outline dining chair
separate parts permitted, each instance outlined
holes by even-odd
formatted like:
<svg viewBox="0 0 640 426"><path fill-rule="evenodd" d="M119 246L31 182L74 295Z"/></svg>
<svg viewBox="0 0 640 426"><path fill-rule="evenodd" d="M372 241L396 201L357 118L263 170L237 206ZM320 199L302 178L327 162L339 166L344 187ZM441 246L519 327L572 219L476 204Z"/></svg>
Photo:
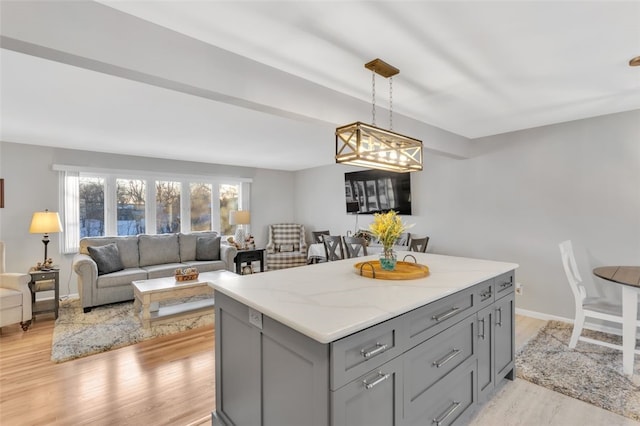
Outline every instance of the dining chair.
<svg viewBox="0 0 640 426"><path fill-rule="evenodd" d="M409 250L412 251L417 252L421 252L425 253L426 251L429 240L429 237L427 236L423 238L415 238L412 236L410 237L409 246Z"/></svg>
<svg viewBox="0 0 640 426"><path fill-rule="evenodd" d="M563 266L568 281L574 297L575 307L575 314L573 330L570 340L569 345L572 349L576 347L578 340L619 350L622 350L622 346L611 343L582 336L581 335L585 322L586 318L592 318L617 323L621 325L623 321L621 304L613 302L605 298L589 296L586 289L582 283L582 279L579 273L576 262L571 241L567 240L559 244ZM638 320L638 325L640 328L640 320Z"/></svg>
<svg viewBox="0 0 640 426"><path fill-rule="evenodd" d="M394 245L401 246L407 246L409 245L410 237L410 233L406 232L407 233L401 233Z"/></svg>
<svg viewBox="0 0 640 426"><path fill-rule="evenodd" d="M365 238L351 237L343 237L346 258L353 258L361 256L367 256L367 244Z"/></svg>
<svg viewBox="0 0 640 426"><path fill-rule="evenodd" d="M345 259L344 250L342 236L337 236L323 235L323 242L327 261L333 261Z"/></svg>
<svg viewBox="0 0 640 426"><path fill-rule="evenodd" d="M316 243L322 243L322 236L325 235L330 235L330 231L326 230L327 231L312 231L313 242Z"/></svg>

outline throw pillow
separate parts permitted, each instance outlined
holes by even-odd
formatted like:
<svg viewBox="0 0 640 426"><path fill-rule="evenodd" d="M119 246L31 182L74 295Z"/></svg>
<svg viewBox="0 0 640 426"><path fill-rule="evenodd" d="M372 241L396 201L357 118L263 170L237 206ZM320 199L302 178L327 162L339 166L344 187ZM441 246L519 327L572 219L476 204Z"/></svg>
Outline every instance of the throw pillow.
<svg viewBox="0 0 640 426"><path fill-rule="evenodd" d="M220 246L221 236L215 237L198 237L196 243L196 260L200 261L211 260L220 260Z"/></svg>
<svg viewBox="0 0 640 426"><path fill-rule="evenodd" d="M294 250L294 245L292 244L282 244L280 247L280 252L293 252Z"/></svg>
<svg viewBox="0 0 640 426"><path fill-rule="evenodd" d="M98 275L102 275L118 271L123 270L124 266L120 256L118 248L115 242L101 246L89 246L87 249L92 259L96 262L98 269Z"/></svg>

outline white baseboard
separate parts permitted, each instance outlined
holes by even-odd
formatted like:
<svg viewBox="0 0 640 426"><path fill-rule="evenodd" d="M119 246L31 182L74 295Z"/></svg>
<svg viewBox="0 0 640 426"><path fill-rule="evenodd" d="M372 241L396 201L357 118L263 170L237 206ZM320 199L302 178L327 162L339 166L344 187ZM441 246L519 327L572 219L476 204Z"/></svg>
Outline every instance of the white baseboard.
<svg viewBox="0 0 640 426"><path fill-rule="evenodd" d="M534 311L527 310L519 308L515 309L516 314L533 318L544 320L554 320L572 324L574 323L574 319L567 318ZM622 332L621 328L607 326L602 324L585 323L584 328L591 330L598 331L621 336ZM636 335L640 340L640 328Z"/></svg>
<svg viewBox="0 0 640 426"><path fill-rule="evenodd" d="M73 299L80 298L79 293L73 293L71 294L60 296L60 300Z"/></svg>

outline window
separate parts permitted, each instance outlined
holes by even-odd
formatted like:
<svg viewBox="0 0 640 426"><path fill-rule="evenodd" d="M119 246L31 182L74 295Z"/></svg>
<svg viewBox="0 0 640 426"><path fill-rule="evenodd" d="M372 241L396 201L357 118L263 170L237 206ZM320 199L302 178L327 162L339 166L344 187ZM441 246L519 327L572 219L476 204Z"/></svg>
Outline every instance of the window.
<svg viewBox="0 0 640 426"><path fill-rule="evenodd" d="M190 196L191 230L194 231L208 231L212 230L212 212L213 208L212 203L212 185L205 183L190 183Z"/></svg>
<svg viewBox="0 0 640 426"><path fill-rule="evenodd" d="M229 211L249 208L250 181L246 179L225 179L210 177L152 176L148 174L141 176L139 172L131 171L100 172L72 166L54 166L54 170L61 171L61 211L65 232L63 253L78 252L80 239L86 237L117 235L158 234L166 233L215 230L224 235L231 235L236 229L229 224Z"/></svg>
<svg viewBox="0 0 640 426"><path fill-rule="evenodd" d="M79 206L80 238L105 235L105 213L104 209L105 205L104 200L105 190L104 179L97 177L81 177L79 179Z"/></svg>
<svg viewBox="0 0 640 426"><path fill-rule="evenodd" d="M159 234L180 232L181 228L180 223L180 202L181 186L180 182L166 181L156 181L156 232Z"/></svg>
<svg viewBox="0 0 640 426"><path fill-rule="evenodd" d="M231 185L221 184L219 193L220 201L220 217L221 233L225 235L231 234L235 232L235 227L229 224L229 214L231 211L238 210L239 202L239 189L240 185Z"/></svg>
<svg viewBox="0 0 640 426"><path fill-rule="evenodd" d="M145 215L146 185L146 181L139 179L116 179L117 215L117 235L135 235L145 233L146 228Z"/></svg>

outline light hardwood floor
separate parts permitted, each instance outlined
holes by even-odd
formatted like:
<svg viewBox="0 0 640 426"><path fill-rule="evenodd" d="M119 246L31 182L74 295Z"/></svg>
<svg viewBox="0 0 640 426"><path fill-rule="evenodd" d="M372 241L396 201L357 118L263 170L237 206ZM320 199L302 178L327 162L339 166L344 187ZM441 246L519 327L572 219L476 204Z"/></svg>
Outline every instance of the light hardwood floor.
<svg viewBox="0 0 640 426"><path fill-rule="evenodd" d="M215 394L214 329L209 327L160 338L104 353L60 364L50 363L50 350L54 318L41 315L26 334L17 326L4 327L0 336L0 425L178 425L201 426L210 425L210 413L214 406ZM640 425L622 417L521 380L508 383L496 392L493 398L478 411L470 423L475 426L494 425L556 425L561 426L584 425ZM545 322L517 315L516 324L517 347L521 345L534 335Z"/></svg>

